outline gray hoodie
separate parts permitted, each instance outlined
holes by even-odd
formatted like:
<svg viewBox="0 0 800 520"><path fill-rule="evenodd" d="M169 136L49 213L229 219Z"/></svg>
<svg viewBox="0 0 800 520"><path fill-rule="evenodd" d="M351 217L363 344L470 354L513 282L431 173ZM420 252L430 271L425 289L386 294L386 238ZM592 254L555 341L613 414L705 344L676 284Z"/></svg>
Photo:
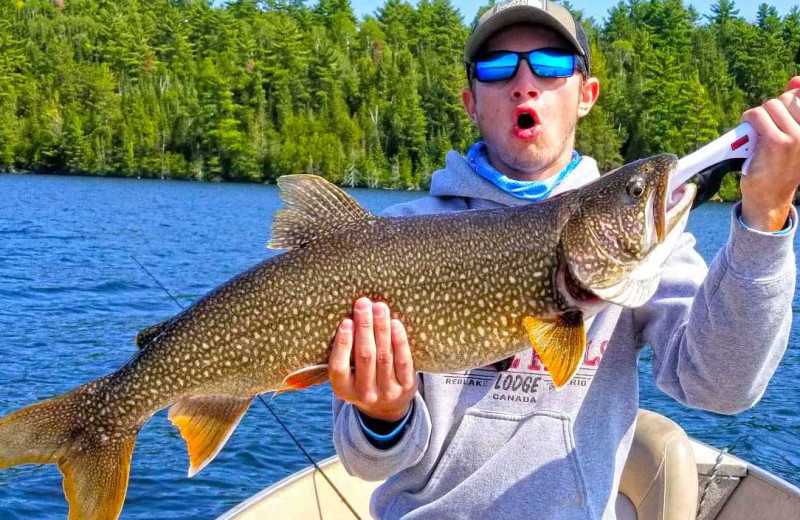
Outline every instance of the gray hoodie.
<svg viewBox="0 0 800 520"><path fill-rule="evenodd" d="M746 229L737 221L738 205L734 208L729 240L708 268L694 248L695 238L687 232L669 260L657 293L645 306L631 310L612 305L587 322L587 352L580 370L567 387L555 392L550 377L529 349L519 353L508 370L497 372L492 366L450 374L419 373L420 386L408 427L397 444L383 451L367 441L351 404L334 400L334 445L348 473L369 480L388 479L372 496L371 509L374 518L409 520L463 518L615 519L614 505L621 473L631 444L638 404L638 358L645 344L653 349L653 372L658 388L688 406L730 415L752 407L760 399L785 350L791 326L791 303L795 286L794 231L778 236ZM430 196L387 209L386 215L413 215L524 204L477 175L458 152L449 152L445 168L434 173ZM551 196L587 183L599 175L595 161L585 156L577 168L556 187ZM794 208L791 221L798 222Z"/></svg>

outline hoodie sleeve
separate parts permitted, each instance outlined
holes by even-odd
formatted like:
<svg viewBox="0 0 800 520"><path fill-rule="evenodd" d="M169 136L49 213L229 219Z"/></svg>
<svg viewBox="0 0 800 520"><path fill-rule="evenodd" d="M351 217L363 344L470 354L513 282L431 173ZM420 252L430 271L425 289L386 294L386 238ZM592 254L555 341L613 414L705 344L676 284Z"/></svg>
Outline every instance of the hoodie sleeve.
<svg viewBox="0 0 800 520"><path fill-rule="evenodd" d="M334 397L333 402L334 430L333 435L335 449L348 473L368 481L382 480L419 462L427 451L432 427L430 415L423 398L424 392L422 377L418 373L418 392L415 397L412 411L406 426L394 444L387 449L378 448L369 440L358 415L357 409L351 404ZM456 203L435 197L429 196L405 203L393 205L381 212L381 216L390 217L426 214L463 209Z"/></svg>
<svg viewBox="0 0 800 520"><path fill-rule="evenodd" d="M348 473L368 481L384 480L390 476L419 462L427 451L431 432L431 419L421 393L415 395L412 412L402 436L394 445L387 449L381 449L374 446L366 436L357 415L357 409L351 404L335 398L333 404L334 426L333 436L335 449ZM419 381L421 389L421 379L418 374Z"/></svg>
<svg viewBox="0 0 800 520"><path fill-rule="evenodd" d="M694 248L694 237L686 233L670 260L658 290L648 304L633 311L635 328L640 333L639 344L650 344L654 350L653 371L655 382L661 390L688 406L724 414L735 414L755 405L763 394L786 349L792 321L792 303L795 287L795 265L793 242L797 220L796 210L792 207L790 231L784 234L763 233L745 228L738 220L740 204L733 209L729 240L717 255L709 268Z"/></svg>

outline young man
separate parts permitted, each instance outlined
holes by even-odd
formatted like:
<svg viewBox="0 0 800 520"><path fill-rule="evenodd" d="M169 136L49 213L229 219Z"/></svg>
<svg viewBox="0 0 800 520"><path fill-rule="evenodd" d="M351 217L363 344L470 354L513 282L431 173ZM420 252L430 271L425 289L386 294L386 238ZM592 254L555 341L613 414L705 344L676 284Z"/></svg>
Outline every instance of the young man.
<svg viewBox="0 0 800 520"><path fill-rule="evenodd" d="M797 214L790 204L800 176L800 78L793 78L785 94L743 114L759 134L758 148L748 175L742 179L743 201L733 209L730 238L709 269L694 248L694 238L687 233L671 257L656 295L643 307L630 310L611 305L587 323L587 355L571 384L554 393L549 376L528 348L510 362L457 374L415 374L403 325L389 318L388 306L362 298L355 303L352 320L344 320L337 333L330 360L335 419L334 444L348 472L369 480L389 478L372 496L372 515L381 519L506 518L566 519L581 518L614 518L614 500L632 438L638 404L637 359L645 343L654 348L653 374L660 389L689 406L732 415L756 404L786 349L796 272L792 244ZM389 209L387 215L408 215L527 204L582 185L598 177L596 162L573 151L576 121L590 112L599 94L598 80L590 76L591 56L584 32L564 8L541 0L514 0L496 5L481 18L465 47L470 86L462 94L463 104L485 140L472 148L466 158L451 150L444 169L434 173L430 196Z"/></svg>

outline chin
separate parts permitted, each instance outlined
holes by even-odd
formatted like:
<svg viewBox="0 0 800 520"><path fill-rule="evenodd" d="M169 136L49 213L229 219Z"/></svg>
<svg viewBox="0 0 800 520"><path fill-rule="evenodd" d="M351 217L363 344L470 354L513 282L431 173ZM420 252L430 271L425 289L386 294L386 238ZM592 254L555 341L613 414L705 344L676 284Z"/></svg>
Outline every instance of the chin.
<svg viewBox="0 0 800 520"><path fill-rule="evenodd" d="M526 153L515 154L513 157L509 157L510 160L506 163L514 169L521 172L528 173L535 173L545 168L555 160L555 157L551 157L550 154L546 154L542 153L538 151L526 151Z"/></svg>

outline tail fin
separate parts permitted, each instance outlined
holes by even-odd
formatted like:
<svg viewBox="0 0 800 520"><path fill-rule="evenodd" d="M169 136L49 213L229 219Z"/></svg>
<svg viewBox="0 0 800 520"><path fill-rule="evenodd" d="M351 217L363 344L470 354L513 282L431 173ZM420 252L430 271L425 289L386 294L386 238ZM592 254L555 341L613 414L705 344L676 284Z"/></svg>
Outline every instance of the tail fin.
<svg viewBox="0 0 800 520"><path fill-rule="evenodd" d="M21 409L0 419L0 469L27 463L56 463L64 478L63 485L65 494L70 506L69 520L114 520L119 516L127 489L130 463L138 429L109 431L97 422L89 404L96 400L99 380L83 386L61 396Z"/></svg>

